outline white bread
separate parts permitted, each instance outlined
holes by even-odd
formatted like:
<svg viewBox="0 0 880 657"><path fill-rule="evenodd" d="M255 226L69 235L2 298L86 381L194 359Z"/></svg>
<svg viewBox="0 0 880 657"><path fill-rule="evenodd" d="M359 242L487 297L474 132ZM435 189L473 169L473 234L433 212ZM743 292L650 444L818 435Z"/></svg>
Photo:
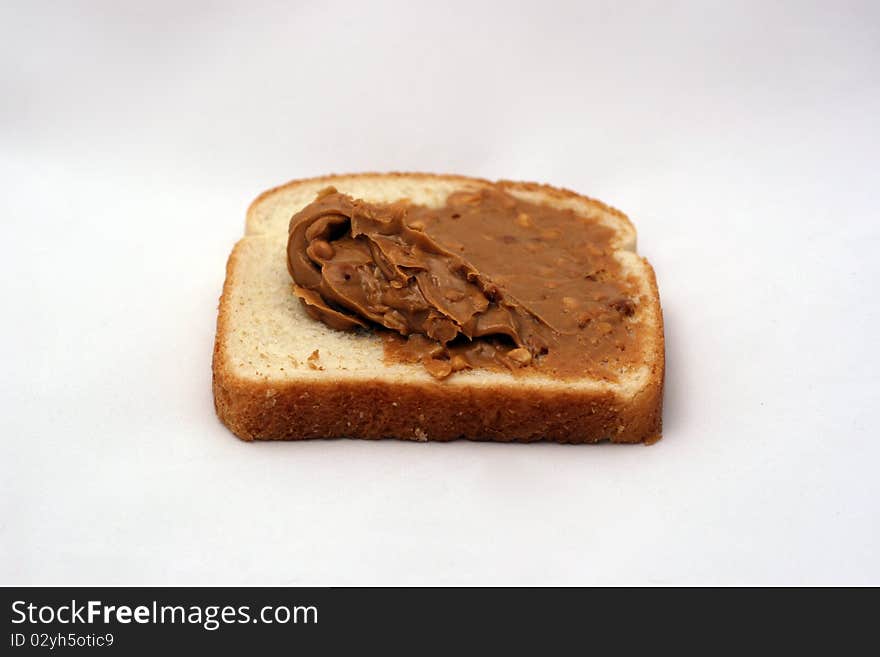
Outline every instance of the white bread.
<svg viewBox="0 0 880 657"><path fill-rule="evenodd" d="M232 251L220 305L213 366L215 403L220 419L242 439L289 439L327 437L398 438L419 440L460 438L527 441L545 439L566 442L652 442L660 437L664 360L662 316L654 274L648 262L635 253L636 230L623 214L591 199L564 190L529 183L491 182L472 178L423 174L359 174L294 181L261 194L248 209L245 236ZM460 372L444 381L434 380L420 364L385 363L381 339L374 335L334 330L308 316L293 293L285 259L290 217L312 201L321 189L331 184L343 193L372 202L389 202L402 198L427 206L442 205L450 192L497 184L510 194L533 202L573 208L577 213L615 229L614 252L625 273L638 280L637 312L630 320L638 332L642 351L637 366L618 370L619 382L590 379L561 381L536 373L526 377L482 369Z"/></svg>

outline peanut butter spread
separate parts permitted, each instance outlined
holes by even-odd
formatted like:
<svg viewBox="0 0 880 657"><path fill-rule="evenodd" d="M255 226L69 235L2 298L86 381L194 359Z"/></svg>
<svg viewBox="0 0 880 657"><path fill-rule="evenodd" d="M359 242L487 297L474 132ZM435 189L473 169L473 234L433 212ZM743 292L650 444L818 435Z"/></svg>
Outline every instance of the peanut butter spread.
<svg viewBox="0 0 880 657"><path fill-rule="evenodd" d="M351 198L330 187L291 219L287 255L294 291L311 317L339 330L384 329L386 360L422 363L433 376L441 380L456 371L479 368L502 369L517 373L535 370L564 380L589 376L615 381L619 370L638 359L638 345L631 319L636 310L634 281L627 280L612 253L613 230L568 210L526 202L495 188L450 194L444 207L430 208L401 201L391 204L374 204Z"/></svg>

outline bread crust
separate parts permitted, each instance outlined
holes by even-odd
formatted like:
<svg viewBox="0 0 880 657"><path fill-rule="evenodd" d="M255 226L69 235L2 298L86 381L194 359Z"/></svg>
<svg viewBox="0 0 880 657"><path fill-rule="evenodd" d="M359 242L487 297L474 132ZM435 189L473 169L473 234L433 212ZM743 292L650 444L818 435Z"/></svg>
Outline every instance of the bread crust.
<svg viewBox="0 0 880 657"><path fill-rule="evenodd" d="M295 179L269 189L259 195L251 202L246 213L246 221L252 217L257 206L267 198L289 188L308 183L322 182L330 185L341 179L345 180L371 178L393 178L420 179L427 181L441 180L466 184L496 185L506 189L511 189L529 192L539 192L559 200L574 199L585 201L608 213L616 216L632 228L634 228L628 216L620 210L588 196L563 188L540 183L517 181L502 179L494 183L486 179L452 174L435 174L419 172L391 172L385 173L369 172L350 174L331 174L301 179Z"/></svg>
<svg viewBox="0 0 880 657"><path fill-rule="evenodd" d="M607 391L588 391L562 388L544 389L519 385L464 387L435 382L398 383L380 380L348 381L259 380L240 378L230 369L222 343L229 319L228 300L235 281L235 267L239 252L238 245L230 255L218 314L217 333L213 356L213 391L217 416L235 435L244 440L290 440L320 438L394 438L419 441L464 439L522 443L543 440L565 443L594 443L604 441L620 443L656 442L661 436L665 362L662 314L654 271L644 258L658 321L658 334L652 337L657 351L648 382L632 399L624 400ZM277 192L305 182L372 177L402 177L493 184L486 180L453 175L391 173L336 175L293 181L260 194L247 210L249 218L260 201ZM570 198L585 199L631 224L624 214L600 202L568 190L538 184L500 181L499 185L526 191L534 191L560 199Z"/></svg>

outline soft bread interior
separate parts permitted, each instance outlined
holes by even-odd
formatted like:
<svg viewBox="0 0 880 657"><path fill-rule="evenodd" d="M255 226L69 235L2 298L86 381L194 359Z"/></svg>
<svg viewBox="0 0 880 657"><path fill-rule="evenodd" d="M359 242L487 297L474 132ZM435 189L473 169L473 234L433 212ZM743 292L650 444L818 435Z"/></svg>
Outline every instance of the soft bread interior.
<svg viewBox="0 0 880 657"><path fill-rule="evenodd" d="M224 298L224 329L220 335L225 364L236 378L251 380L291 381L316 380L375 380L457 386L464 390L471 386L559 387L611 392L622 398L633 398L648 382L658 350L659 305L649 265L635 253L635 230L623 215L583 197L558 193L550 188L504 183L506 191L529 200L568 207L612 227L618 235L616 256L626 272L638 282L637 312L631 320L642 336L643 356L638 367L619 368L619 382L590 379L560 381L537 373L517 376L504 372L478 370L461 372L439 384L420 365L384 362L381 338L369 332L349 332L333 330L308 316L291 290L291 281L286 265L286 245L290 216L312 201L318 191L331 184L340 191L373 202L390 202L404 197L423 205L442 205L451 192L490 184L472 179L376 175L309 180L273 190L259 197L249 209L245 237L237 244L230 259Z"/></svg>

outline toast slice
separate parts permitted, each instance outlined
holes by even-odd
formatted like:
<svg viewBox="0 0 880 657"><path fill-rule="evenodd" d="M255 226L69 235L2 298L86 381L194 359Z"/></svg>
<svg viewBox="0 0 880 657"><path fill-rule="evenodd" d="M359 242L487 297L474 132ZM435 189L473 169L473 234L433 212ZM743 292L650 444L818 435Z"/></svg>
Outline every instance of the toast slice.
<svg viewBox="0 0 880 657"><path fill-rule="evenodd" d="M545 440L570 443L619 442L654 442L660 438L664 367L663 321L654 273L648 262L635 253L636 231L625 215L599 202L566 190L538 184L503 181L495 183L470 177L396 173L330 176L290 182L259 195L247 212L245 236L233 247L220 302L213 362L213 388L217 415L241 439L395 438L419 441L465 439L523 442ZM461 372L438 382L419 364L385 361L381 335L335 330L309 316L293 292L285 256L291 217L307 205L329 184L350 196L374 203L388 203L405 198L418 205L441 206L450 193L494 186L522 200L574 210L577 215L613 228L614 256L637 291L635 312L629 320L641 348L635 363L619 371L615 381L594 379L560 380L537 372L518 377L509 372L479 369Z"/></svg>

